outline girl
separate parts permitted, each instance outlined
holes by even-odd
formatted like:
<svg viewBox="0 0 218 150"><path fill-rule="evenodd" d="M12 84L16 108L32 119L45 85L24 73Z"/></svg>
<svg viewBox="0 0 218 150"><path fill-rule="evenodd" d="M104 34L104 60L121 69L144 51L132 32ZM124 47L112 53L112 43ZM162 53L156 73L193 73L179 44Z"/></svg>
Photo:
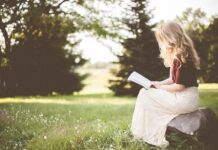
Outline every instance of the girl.
<svg viewBox="0 0 218 150"><path fill-rule="evenodd" d="M136 100L135 108L133 114L131 128L131 132L135 140L136 139L142 139L149 144L154 145L160 147L167 147L169 144L165 137L165 133L167 128L167 124L174 118L180 114L187 113L197 110L199 106L199 101L198 84L196 78L196 71L199 67L199 58L194 48L192 40L189 38L180 25L174 22L167 22L159 25L155 32L155 36L157 40L158 44L160 48L160 57L163 58L164 64L165 66L170 68L169 78L160 82L156 81L151 82L154 88L147 90L143 88L140 90Z"/></svg>

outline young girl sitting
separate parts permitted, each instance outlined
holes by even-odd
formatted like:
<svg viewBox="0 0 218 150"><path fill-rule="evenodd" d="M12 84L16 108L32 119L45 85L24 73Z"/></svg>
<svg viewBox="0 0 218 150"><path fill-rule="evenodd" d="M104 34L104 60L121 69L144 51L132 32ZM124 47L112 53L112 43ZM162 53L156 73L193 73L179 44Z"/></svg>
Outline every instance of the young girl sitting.
<svg viewBox="0 0 218 150"><path fill-rule="evenodd" d="M149 144L161 147L166 147L170 144L166 139L165 135L168 123L174 118L180 114L187 113L197 110L199 106L199 100L198 85L196 77L196 71L199 66L199 58L193 45L192 41L181 27L180 25L174 22L167 22L159 25L155 32L156 39L160 48L160 57L163 58L165 66L170 68L169 78L165 80L161 81L153 81L152 84L154 88L147 90L143 88L140 90L136 100L135 108L132 117L131 132L135 139L142 139Z"/></svg>

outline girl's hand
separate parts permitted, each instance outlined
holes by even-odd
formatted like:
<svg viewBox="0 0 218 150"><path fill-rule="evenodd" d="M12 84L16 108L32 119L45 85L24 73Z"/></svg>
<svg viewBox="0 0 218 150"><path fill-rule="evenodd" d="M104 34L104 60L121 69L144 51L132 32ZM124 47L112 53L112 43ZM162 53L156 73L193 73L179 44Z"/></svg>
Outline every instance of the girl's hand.
<svg viewBox="0 0 218 150"><path fill-rule="evenodd" d="M161 89L162 85L160 84L154 84L153 86L158 89Z"/></svg>
<svg viewBox="0 0 218 150"><path fill-rule="evenodd" d="M161 84L159 81L151 81L151 87L158 88Z"/></svg>

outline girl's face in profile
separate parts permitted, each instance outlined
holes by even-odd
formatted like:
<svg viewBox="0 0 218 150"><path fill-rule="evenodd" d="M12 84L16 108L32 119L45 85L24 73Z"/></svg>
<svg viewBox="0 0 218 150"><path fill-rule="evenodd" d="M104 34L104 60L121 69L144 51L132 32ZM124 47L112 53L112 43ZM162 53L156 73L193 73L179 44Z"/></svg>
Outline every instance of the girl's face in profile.
<svg viewBox="0 0 218 150"><path fill-rule="evenodd" d="M159 44L159 49L161 53L162 51L167 54L172 54L173 50L174 49L170 47L165 44Z"/></svg>

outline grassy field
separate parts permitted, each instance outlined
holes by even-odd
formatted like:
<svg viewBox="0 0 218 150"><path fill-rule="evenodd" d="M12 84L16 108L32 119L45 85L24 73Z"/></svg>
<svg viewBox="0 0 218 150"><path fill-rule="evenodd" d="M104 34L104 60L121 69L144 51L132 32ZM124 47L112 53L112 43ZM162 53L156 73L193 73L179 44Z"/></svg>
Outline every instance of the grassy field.
<svg viewBox="0 0 218 150"><path fill-rule="evenodd" d="M30 149L51 150L90 149L96 150L99 149L111 150L116 149L159 149L159 148L151 146L139 140L134 142L130 133L130 125L135 103L135 97L114 97L111 92L108 91L104 93L89 94L89 92L79 93L78 95L74 95L59 96L57 95L41 97L40 96L30 97L0 98L0 149L7 149L26 150ZM201 84L200 88L201 106L210 107L218 114L218 84ZM190 144L186 139L182 139L177 136L172 137L174 141L174 143L166 149L172 150L179 149L183 150L191 149L195 150L200 149L200 146L195 144Z"/></svg>

